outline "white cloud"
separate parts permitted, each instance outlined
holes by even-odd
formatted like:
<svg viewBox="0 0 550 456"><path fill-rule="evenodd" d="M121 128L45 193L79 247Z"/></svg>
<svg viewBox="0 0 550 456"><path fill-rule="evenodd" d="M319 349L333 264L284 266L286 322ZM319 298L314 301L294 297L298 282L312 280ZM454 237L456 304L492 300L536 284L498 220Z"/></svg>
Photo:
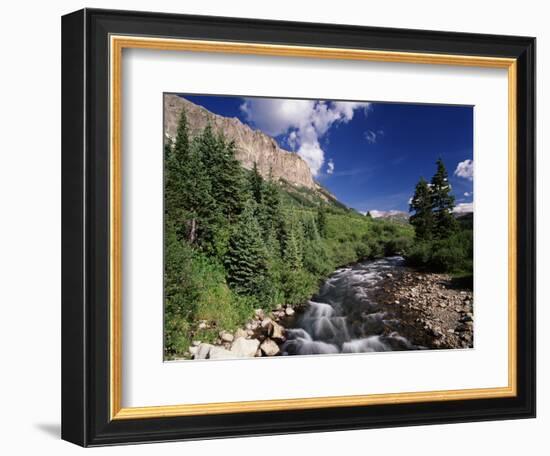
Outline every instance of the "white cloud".
<svg viewBox="0 0 550 456"><path fill-rule="evenodd" d="M329 159L328 163L327 164L327 169L326 173L329 175L333 174L334 170L334 163L332 159Z"/></svg>
<svg viewBox="0 0 550 456"><path fill-rule="evenodd" d="M456 205L454 209L453 208L453 213L460 214L473 212L473 203L461 203L457 205Z"/></svg>
<svg viewBox="0 0 550 456"><path fill-rule="evenodd" d="M468 159L458 163L456 170L454 171L454 175L467 179L471 181L473 180L473 176L474 170L473 160Z"/></svg>
<svg viewBox="0 0 550 456"><path fill-rule="evenodd" d="M292 150L294 151L296 149L297 145L297 134L295 130L294 130L290 132L287 138L287 142L291 149Z"/></svg>
<svg viewBox="0 0 550 456"><path fill-rule="evenodd" d="M369 210L370 213L373 218L377 218L395 215L402 214L406 214L402 211L396 210L382 211L384 210Z"/></svg>
<svg viewBox="0 0 550 456"><path fill-rule="evenodd" d="M345 102L330 102L307 100L268 99L260 98L246 98L241 107L248 120L264 132L272 136L287 135L285 139L290 148L295 151L308 163L313 175L317 175L324 163L324 152L320 144L320 138L327 133L331 126L337 123L346 123L352 120L355 110L360 109L368 109L369 103Z"/></svg>
<svg viewBox="0 0 550 456"><path fill-rule="evenodd" d="M466 197L470 197L472 194L472 192L464 192L464 196Z"/></svg>
<svg viewBox="0 0 550 456"><path fill-rule="evenodd" d="M382 130L376 130L378 131L371 130L367 130L364 134L366 140L371 144L372 144L376 143L381 136L384 136L384 131Z"/></svg>

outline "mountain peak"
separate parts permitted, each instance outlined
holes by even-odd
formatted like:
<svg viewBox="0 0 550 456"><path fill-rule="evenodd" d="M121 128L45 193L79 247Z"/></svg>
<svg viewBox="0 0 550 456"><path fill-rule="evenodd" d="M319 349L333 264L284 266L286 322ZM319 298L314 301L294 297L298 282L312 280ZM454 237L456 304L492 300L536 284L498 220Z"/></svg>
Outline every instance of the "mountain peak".
<svg viewBox="0 0 550 456"><path fill-rule="evenodd" d="M195 104L184 98L174 94L166 94L164 98L164 131L167 136L174 139L176 135L178 121L182 110L186 110L188 126L191 138L197 135L210 123L215 132L222 132L228 140L234 141L236 148L236 157L245 169L252 169L255 162L260 174L266 179L270 177L277 182L282 179L295 186L314 190L318 190L318 185L315 181L308 165L298 154L282 149L272 137L243 123L236 117L226 117L212 113L203 107Z"/></svg>

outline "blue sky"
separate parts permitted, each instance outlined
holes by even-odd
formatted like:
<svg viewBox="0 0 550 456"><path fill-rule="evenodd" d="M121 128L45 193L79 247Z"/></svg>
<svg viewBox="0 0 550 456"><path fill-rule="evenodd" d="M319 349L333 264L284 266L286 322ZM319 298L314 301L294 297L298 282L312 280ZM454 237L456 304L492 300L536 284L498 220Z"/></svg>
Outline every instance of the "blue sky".
<svg viewBox="0 0 550 456"><path fill-rule="evenodd" d="M218 96L198 96L184 95L185 98L217 114L230 117L238 117L241 121L274 137L282 148L297 153L308 162L315 179L337 196L344 204L359 211L408 211L408 202L421 175L429 181L435 171L435 161L441 156L447 168L459 211L471 209L473 198L473 107L401 103L357 102L340 102L317 100L299 100Z"/></svg>

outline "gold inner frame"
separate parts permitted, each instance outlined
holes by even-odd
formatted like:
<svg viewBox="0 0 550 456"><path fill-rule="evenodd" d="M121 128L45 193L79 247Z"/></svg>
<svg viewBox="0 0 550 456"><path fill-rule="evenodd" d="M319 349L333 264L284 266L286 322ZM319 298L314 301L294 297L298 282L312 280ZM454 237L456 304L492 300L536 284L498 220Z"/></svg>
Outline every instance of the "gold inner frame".
<svg viewBox="0 0 550 456"><path fill-rule="evenodd" d="M517 253L516 187L517 177L517 63L516 59L461 55L452 55L296 46L144 37L111 35L110 41L110 304L110 419L125 419L167 417L249 412L272 411L421 402L512 397L517 395L517 291L516 287ZM354 60L495 68L507 69L508 75L508 271L508 385L504 387L416 392L251 401L122 408L122 339L121 335L122 319L122 206L122 148L121 141L122 51L129 48L180 51L278 56L325 59Z"/></svg>

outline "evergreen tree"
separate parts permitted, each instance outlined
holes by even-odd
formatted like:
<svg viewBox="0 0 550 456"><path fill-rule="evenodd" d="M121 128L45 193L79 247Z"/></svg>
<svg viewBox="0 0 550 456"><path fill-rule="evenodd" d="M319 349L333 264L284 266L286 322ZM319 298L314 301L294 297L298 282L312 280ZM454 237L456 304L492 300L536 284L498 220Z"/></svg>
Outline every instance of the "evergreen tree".
<svg viewBox="0 0 550 456"><path fill-rule="evenodd" d="M187 165L187 170L184 183L187 215L187 225L188 241L191 243L197 242L207 250L213 236L211 225L212 219L217 215L216 202L212 195L211 182L208 170L204 164L200 147L194 141Z"/></svg>
<svg viewBox="0 0 550 456"><path fill-rule="evenodd" d="M261 205L263 201L264 186L264 182L263 178L259 172L257 167L257 163L254 162L253 168L250 174L249 183L252 196L258 205Z"/></svg>
<svg viewBox="0 0 550 456"><path fill-rule="evenodd" d="M165 163L165 185L164 189L165 215L173 217L175 211L178 206L178 191L177 186L179 182L179 171L175 153L173 141L168 137L165 141L164 147Z"/></svg>
<svg viewBox="0 0 550 456"><path fill-rule="evenodd" d="M302 222L304 236L306 240L313 241L318 241L320 238L316 223L312 214L307 213L303 215Z"/></svg>
<svg viewBox="0 0 550 456"><path fill-rule="evenodd" d="M409 218L410 222L414 227L417 240L429 240L432 236L433 223L432 204L432 200L430 188L425 179L421 177L415 188L415 193L410 204L409 211L415 213Z"/></svg>
<svg viewBox="0 0 550 456"><path fill-rule="evenodd" d="M367 211L366 215L365 216L370 219L372 219L372 215L371 215L370 211Z"/></svg>
<svg viewBox="0 0 550 456"><path fill-rule="evenodd" d="M451 192L451 187L448 178L448 174L444 164L441 158L436 161L437 166L437 170L432 179L430 188L431 198L431 207L433 212L434 224L434 237L440 239L445 238L455 232L457 227L455 219L451 213L454 207L455 199Z"/></svg>
<svg viewBox="0 0 550 456"><path fill-rule="evenodd" d="M254 215L254 204L247 204L241 214L240 214L230 237L228 250L225 259L225 266L227 273L227 280L231 287L241 294L256 295L262 291L262 283L267 270L267 257L265 249L263 245L260 227Z"/></svg>
<svg viewBox="0 0 550 456"><path fill-rule="evenodd" d="M296 271L302 269L302 251L299 234L295 228L291 227L287 234L285 241L284 258L286 265L292 270Z"/></svg>
<svg viewBox="0 0 550 456"><path fill-rule="evenodd" d="M196 144L199 149L204 166L212 173L218 169L220 164L221 150L222 146L221 142L214 132L209 121L202 132L196 139Z"/></svg>
<svg viewBox="0 0 550 456"><path fill-rule="evenodd" d="M222 133L215 135L209 123L198 138L197 145L210 182L212 197L216 203L216 208L229 222L241 211L247 196L244 186L244 176L243 171L238 161L235 156L235 145L233 141L228 142Z"/></svg>
<svg viewBox="0 0 550 456"><path fill-rule="evenodd" d="M189 135L186 112L185 109L182 109L179 119L177 128L175 146L175 154L179 163L184 163L189 153L189 145L190 147Z"/></svg>
<svg viewBox="0 0 550 456"><path fill-rule="evenodd" d="M166 223L173 223L177 238L181 240L185 238L186 234L185 219L185 212L189 205L189 201L187 200L188 190L186 187L188 181L187 176L189 163L190 147L188 132L186 115L185 110L182 110L178 123L176 138L175 143L170 138L166 138L165 147L165 215Z"/></svg>
<svg viewBox="0 0 550 456"><path fill-rule="evenodd" d="M326 238L327 236L327 219L326 212L324 204L321 203L318 207L317 216L317 221L316 219L319 234L322 238Z"/></svg>
<svg viewBox="0 0 550 456"><path fill-rule="evenodd" d="M271 179L263 184L262 209L263 207L262 221L262 225L266 233L266 237L272 235L279 239L281 238L281 224L283 216L281 207L282 207L280 192L279 191L276 184Z"/></svg>
<svg viewBox="0 0 550 456"><path fill-rule="evenodd" d="M245 181L242 167L235 156L235 145L233 141L227 143L222 136L219 138L220 144L220 157L212 178L213 186L213 196L215 197L222 212L230 223L234 220L237 215L242 211L248 196L245 186Z"/></svg>

